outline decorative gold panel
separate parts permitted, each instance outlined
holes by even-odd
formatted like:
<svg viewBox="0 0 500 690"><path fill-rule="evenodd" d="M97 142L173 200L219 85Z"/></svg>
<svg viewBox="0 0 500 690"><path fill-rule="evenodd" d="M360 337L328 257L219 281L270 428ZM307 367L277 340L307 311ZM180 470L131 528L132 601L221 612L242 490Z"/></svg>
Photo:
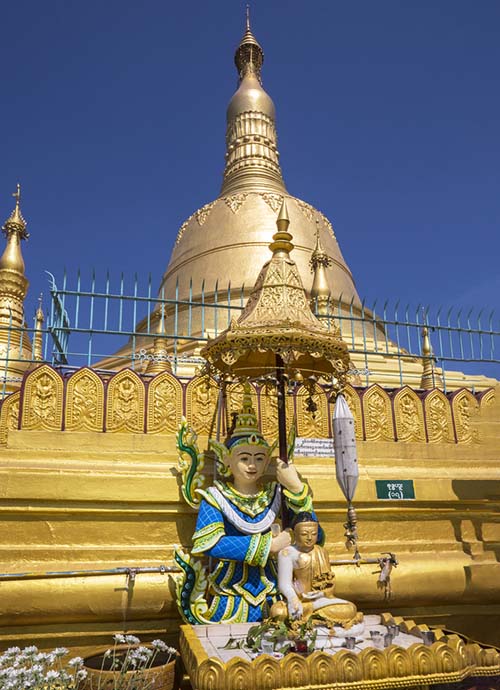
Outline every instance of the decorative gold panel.
<svg viewBox="0 0 500 690"><path fill-rule="evenodd" d="M389 675L393 677L402 677L411 675L411 661L410 656L407 650L399 646L392 646L387 649L387 667Z"/></svg>
<svg viewBox="0 0 500 690"><path fill-rule="evenodd" d="M233 213L237 213L240 208L244 202L248 195L248 193L238 193L230 196L223 197L223 200Z"/></svg>
<svg viewBox="0 0 500 690"><path fill-rule="evenodd" d="M462 443L470 443L478 440L477 429L472 428L472 419L477 416L479 409L479 405L474 395L468 389L463 389L453 394L452 400L452 410L456 434L457 442Z"/></svg>
<svg viewBox="0 0 500 690"><path fill-rule="evenodd" d="M406 386L395 394L393 403L397 440L405 442L426 442L426 437L422 401L414 391Z"/></svg>
<svg viewBox="0 0 500 690"><path fill-rule="evenodd" d="M309 666L306 659L298 654L294 653L287 654L287 663L283 665L282 672L282 687L288 688L295 687L307 687L309 684Z"/></svg>
<svg viewBox="0 0 500 690"><path fill-rule="evenodd" d="M455 439L450 402L443 392L437 389L433 389L424 399L424 404L428 442L431 443L454 443Z"/></svg>
<svg viewBox="0 0 500 690"><path fill-rule="evenodd" d="M280 676L280 664L278 660L268 655L259 655L254 662L255 670L255 675L258 680L258 690L273 690L279 686Z"/></svg>
<svg viewBox="0 0 500 690"><path fill-rule="evenodd" d="M206 376L192 378L186 389L186 417L190 426L199 434L214 435L216 427L216 413L218 400L219 388L215 380Z"/></svg>
<svg viewBox="0 0 500 690"><path fill-rule="evenodd" d="M363 440L363 425L361 400L359 395L355 388L347 383L342 393L354 417L355 431L356 440Z"/></svg>
<svg viewBox="0 0 500 690"><path fill-rule="evenodd" d="M168 372L163 372L152 379L148 388L147 417L146 428L148 433L176 433L182 417L182 387L179 381L173 375Z"/></svg>
<svg viewBox="0 0 500 690"><path fill-rule="evenodd" d="M297 426L297 433L298 437L323 438L329 437L328 407L328 403L326 395L323 389L316 383L314 393L312 397L314 402L317 406L317 411L313 414L307 410L307 399L309 395L307 388L301 385L296 392Z"/></svg>
<svg viewBox="0 0 500 690"><path fill-rule="evenodd" d="M82 368L76 372L68 379L66 387L65 422L65 430L71 431L76 430L103 431L104 413L104 384L97 374L89 368Z"/></svg>
<svg viewBox="0 0 500 690"><path fill-rule="evenodd" d="M371 648L365 649L361 651L359 657L362 665L363 673L363 678L367 680L381 680L387 676L386 667L386 655L381 649Z"/></svg>
<svg viewBox="0 0 500 690"><path fill-rule="evenodd" d="M264 192L260 194L262 198L275 213L277 213L281 207L284 197L280 194Z"/></svg>
<svg viewBox="0 0 500 690"><path fill-rule="evenodd" d="M310 677L310 685L317 686L334 684L336 679L335 676L335 669L331 662L331 655L324 652L319 651L314 654L314 658L311 656L307 657Z"/></svg>
<svg viewBox="0 0 500 690"><path fill-rule="evenodd" d="M225 690L226 673L226 665L218 659L211 658L206 662L201 664L196 675L196 683L195 688L203 688L203 690Z"/></svg>
<svg viewBox="0 0 500 690"><path fill-rule="evenodd" d="M272 441L277 440L278 432L278 412L276 392L274 388L267 390L262 388L259 395L260 409L260 420L262 433L267 440ZM286 394L286 413L287 431L289 430L295 416L293 400L292 396Z"/></svg>
<svg viewBox="0 0 500 690"><path fill-rule="evenodd" d="M19 418L20 398L20 391L17 391L3 400L0 410L0 445L3 446L7 445L8 431L18 429Z"/></svg>
<svg viewBox="0 0 500 690"><path fill-rule="evenodd" d="M346 650L340 650L335 656L337 674L336 679L337 683L354 683L362 680L363 675L361 662L357 655L350 651Z"/></svg>
<svg viewBox="0 0 500 690"><path fill-rule="evenodd" d="M481 395L480 400L480 407L481 411L492 405L495 399L495 389L492 388L486 391Z"/></svg>
<svg viewBox="0 0 500 690"><path fill-rule="evenodd" d="M62 429L64 387L62 378L50 365L44 364L29 373L25 380L22 392L22 415L21 428L32 430L48 430L53 431Z"/></svg>
<svg viewBox="0 0 500 690"><path fill-rule="evenodd" d="M226 667L225 686L226 690L253 690L258 687L260 689L257 678L255 676L253 666L245 659L234 657L227 662Z"/></svg>
<svg viewBox="0 0 500 690"><path fill-rule="evenodd" d="M128 369L124 369L112 377L108 383L106 401L106 430L113 432L129 432L140 433L144 432L145 402L145 390L144 383L134 371Z"/></svg>
<svg viewBox="0 0 500 690"><path fill-rule="evenodd" d="M367 441L394 441L394 433L391 402L388 395L377 383L365 390L362 399L364 417L365 437Z"/></svg>

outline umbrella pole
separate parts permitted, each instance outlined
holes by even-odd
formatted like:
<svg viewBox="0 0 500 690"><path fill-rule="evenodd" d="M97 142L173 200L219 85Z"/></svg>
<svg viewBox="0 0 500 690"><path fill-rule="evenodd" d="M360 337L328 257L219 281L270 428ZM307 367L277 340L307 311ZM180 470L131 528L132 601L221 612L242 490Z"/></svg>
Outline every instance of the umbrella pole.
<svg viewBox="0 0 500 690"><path fill-rule="evenodd" d="M282 461L288 464L288 451L287 442L286 419L286 384L284 363L281 355L276 354L277 391L278 421L279 456ZM287 508L285 498L282 492L281 503L281 509L282 529L286 529L288 526Z"/></svg>

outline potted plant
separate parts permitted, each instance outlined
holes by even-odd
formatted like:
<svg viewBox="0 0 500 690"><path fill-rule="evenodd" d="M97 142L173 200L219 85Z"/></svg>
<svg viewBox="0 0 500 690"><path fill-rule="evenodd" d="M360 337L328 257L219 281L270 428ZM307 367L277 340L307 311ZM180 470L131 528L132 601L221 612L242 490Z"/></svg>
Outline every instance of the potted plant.
<svg viewBox="0 0 500 690"><path fill-rule="evenodd" d="M114 638L114 644L112 648L100 651L83 660L83 667L87 674L86 680L82 690L172 690L174 682L177 651L158 639L143 645L136 636L116 634Z"/></svg>

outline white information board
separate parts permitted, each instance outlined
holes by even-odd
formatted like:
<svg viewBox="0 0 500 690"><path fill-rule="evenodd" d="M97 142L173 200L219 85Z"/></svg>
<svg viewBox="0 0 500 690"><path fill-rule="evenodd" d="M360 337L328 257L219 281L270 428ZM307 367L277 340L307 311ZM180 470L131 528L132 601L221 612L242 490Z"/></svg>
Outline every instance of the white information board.
<svg viewBox="0 0 500 690"><path fill-rule="evenodd" d="M300 457L325 457L334 458L334 447L332 438L314 438L296 437L295 444L294 455Z"/></svg>

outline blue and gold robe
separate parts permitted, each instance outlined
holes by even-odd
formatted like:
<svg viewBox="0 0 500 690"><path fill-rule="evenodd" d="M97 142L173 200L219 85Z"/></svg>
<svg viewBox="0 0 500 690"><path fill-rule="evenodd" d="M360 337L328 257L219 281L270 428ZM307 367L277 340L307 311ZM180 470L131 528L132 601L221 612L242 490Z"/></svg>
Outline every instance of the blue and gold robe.
<svg viewBox="0 0 500 690"><path fill-rule="evenodd" d="M207 491L200 491L202 496L196 528L193 538L192 556L207 555L218 562L209 577L209 619L214 622L250 622L262 620L264 607L269 606L276 600L277 589L276 564L270 553L272 536L270 527L278 518L280 513L282 488L275 482L268 483L257 495L247 496L237 492L231 484L217 481ZM306 485L298 495L283 489L287 508L291 515L303 511L312 512L312 502Z"/></svg>

